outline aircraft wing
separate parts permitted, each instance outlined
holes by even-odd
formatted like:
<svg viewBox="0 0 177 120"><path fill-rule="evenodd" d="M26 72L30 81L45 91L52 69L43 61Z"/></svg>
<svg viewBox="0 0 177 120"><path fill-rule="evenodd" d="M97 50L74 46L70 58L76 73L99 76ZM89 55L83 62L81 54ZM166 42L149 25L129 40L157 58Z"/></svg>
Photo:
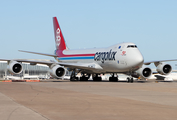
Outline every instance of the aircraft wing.
<svg viewBox="0 0 177 120"><path fill-rule="evenodd" d="M20 62L29 63L33 65L40 64L50 65L56 63L55 61L51 60L50 61L42 60L38 61L40 60L35 60L21 59L0 59L0 61L7 61L7 62L11 61L15 61Z"/></svg>
<svg viewBox="0 0 177 120"><path fill-rule="evenodd" d="M58 64L65 67L74 68L85 70L89 70L94 71L92 70L96 71L94 70L99 70L103 69L101 66L95 63L71 63L57 62L58 63L54 62L46 62L46 63L43 61L37 61L23 60L25 61L21 60L17 60L15 61L22 62L27 62L35 65L35 64L39 63L37 64L44 64L49 65L54 64ZM57 55L49 54L35 52L20 50L18 51L23 52L35 54L48 56L55 57L57 57Z"/></svg>
<svg viewBox="0 0 177 120"><path fill-rule="evenodd" d="M53 57L57 57L57 55L51 54L41 53L28 51L20 50L18 51L22 52L35 54L48 56Z"/></svg>
<svg viewBox="0 0 177 120"><path fill-rule="evenodd" d="M9 59L0 59L0 61L12 61Z"/></svg>
<svg viewBox="0 0 177 120"><path fill-rule="evenodd" d="M76 68L79 69L92 71L101 70L103 69L101 66L96 63L68 63L60 62L56 62L52 60L47 61L45 60L36 60L20 59L0 59L0 61L15 61L25 63L30 63L31 65L42 64L47 65L49 66L53 64L60 65L65 67L74 68L72 69Z"/></svg>
<svg viewBox="0 0 177 120"><path fill-rule="evenodd" d="M162 60L154 61L144 62L145 65L150 65L151 63L155 63L166 62L173 61L177 61L177 59L173 59L169 60Z"/></svg>

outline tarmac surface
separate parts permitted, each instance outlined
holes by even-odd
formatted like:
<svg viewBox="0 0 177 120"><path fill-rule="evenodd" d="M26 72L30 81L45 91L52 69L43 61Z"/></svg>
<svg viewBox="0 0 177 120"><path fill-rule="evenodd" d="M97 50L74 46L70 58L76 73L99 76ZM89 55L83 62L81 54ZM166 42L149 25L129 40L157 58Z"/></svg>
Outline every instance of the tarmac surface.
<svg viewBox="0 0 177 120"><path fill-rule="evenodd" d="M57 81L30 82L12 82L6 83L4 82L0 82L0 120L66 120L177 120L177 82L159 82L157 83L153 81L149 82L136 82L132 83L120 82L109 82L105 81L101 82L71 82L67 80L61 80Z"/></svg>

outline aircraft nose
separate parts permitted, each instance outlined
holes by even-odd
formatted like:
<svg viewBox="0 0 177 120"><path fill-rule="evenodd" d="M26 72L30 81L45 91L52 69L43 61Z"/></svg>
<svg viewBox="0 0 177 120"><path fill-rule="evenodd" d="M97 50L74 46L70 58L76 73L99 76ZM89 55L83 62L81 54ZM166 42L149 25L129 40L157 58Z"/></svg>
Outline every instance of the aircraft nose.
<svg viewBox="0 0 177 120"><path fill-rule="evenodd" d="M137 54L134 59L134 62L137 64L135 65L141 67L143 65L144 61L144 59L141 53L137 53Z"/></svg>

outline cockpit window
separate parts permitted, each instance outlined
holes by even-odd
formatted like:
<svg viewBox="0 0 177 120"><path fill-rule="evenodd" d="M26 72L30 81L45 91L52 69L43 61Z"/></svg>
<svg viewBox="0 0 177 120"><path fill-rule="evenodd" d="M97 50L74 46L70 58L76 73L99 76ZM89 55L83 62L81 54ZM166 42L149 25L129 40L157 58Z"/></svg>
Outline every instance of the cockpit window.
<svg viewBox="0 0 177 120"><path fill-rule="evenodd" d="M128 45L127 48L137 48L137 46L135 45Z"/></svg>

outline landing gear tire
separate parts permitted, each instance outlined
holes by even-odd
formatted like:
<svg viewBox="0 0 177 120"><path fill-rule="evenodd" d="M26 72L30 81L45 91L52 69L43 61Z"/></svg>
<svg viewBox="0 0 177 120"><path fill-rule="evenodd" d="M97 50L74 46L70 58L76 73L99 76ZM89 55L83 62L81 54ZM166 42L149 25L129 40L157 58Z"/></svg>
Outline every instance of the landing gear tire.
<svg viewBox="0 0 177 120"><path fill-rule="evenodd" d="M89 77L80 77L80 81L88 81Z"/></svg>
<svg viewBox="0 0 177 120"><path fill-rule="evenodd" d="M112 77L109 77L109 81L112 82L117 82L118 80L118 76L116 77L114 76L115 72L114 74L113 72Z"/></svg>
<svg viewBox="0 0 177 120"><path fill-rule="evenodd" d="M118 80L118 78L116 77L109 77L109 81L112 82L117 82Z"/></svg>
<svg viewBox="0 0 177 120"><path fill-rule="evenodd" d="M82 77L80 77L80 81L88 81L89 77L90 79L90 74L84 74L83 72Z"/></svg>
<svg viewBox="0 0 177 120"><path fill-rule="evenodd" d="M93 81L102 81L102 78L97 76L99 75L97 74L92 74Z"/></svg>
<svg viewBox="0 0 177 120"><path fill-rule="evenodd" d="M127 78L127 82L129 83L130 82L130 78Z"/></svg>
<svg viewBox="0 0 177 120"><path fill-rule="evenodd" d="M95 77L94 76L93 81L102 81L102 78L100 77Z"/></svg>
<svg viewBox="0 0 177 120"><path fill-rule="evenodd" d="M70 81L78 81L79 78L77 77L74 77L70 78Z"/></svg>
<svg viewBox="0 0 177 120"><path fill-rule="evenodd" d="M134 82L133 78L129 78L128 76L127 81L129 83L133 83Z"/></svg>

